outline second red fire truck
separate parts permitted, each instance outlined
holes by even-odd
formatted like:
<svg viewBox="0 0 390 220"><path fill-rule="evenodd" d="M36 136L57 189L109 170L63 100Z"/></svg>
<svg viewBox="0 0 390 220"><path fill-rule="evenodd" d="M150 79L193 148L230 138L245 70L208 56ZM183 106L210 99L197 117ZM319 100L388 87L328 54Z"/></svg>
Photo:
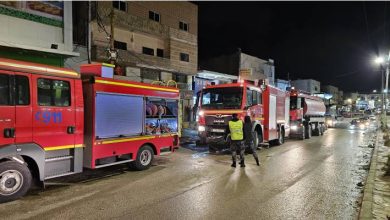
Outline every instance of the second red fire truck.
<svg viewBox="0 0 390 220"><path fill-rule="evenodd" d="M179 89L170 87L156 86L149 84L113 79L113 65L94 64L81 66L81 74L67 69L5 59L0 59L0 203L16 199L24 195L29 189L33 179L43 181L58 177L82 172L84 167L92 169L123 163L128 163L136 169L141 170L149 168L155 155L173 152L179 143L178 134L178 111Z"/></svg>
<svg viewBox="0 0 390 220"><path fill-rule="evenodd" d="M237 113L242 121L246 115L250 116L253 124L253 128L256 134L255 145L265 142L280 144L284 142L285 137L288 137L290 129L289 126L289 93L269 85L256 86L247 82L243 81L228 84L214 85L210 85L201 91L198 118L198 131L202 142L208 144L210 151L215 151L219 149L228 147L227 143L229 139L228 123L231 119L233 113Z"/></svg>

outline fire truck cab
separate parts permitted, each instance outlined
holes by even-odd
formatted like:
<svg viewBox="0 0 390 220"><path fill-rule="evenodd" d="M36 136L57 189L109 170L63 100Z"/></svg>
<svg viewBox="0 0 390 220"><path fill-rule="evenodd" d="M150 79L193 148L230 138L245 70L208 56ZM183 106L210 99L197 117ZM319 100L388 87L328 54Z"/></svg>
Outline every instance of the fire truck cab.
<svg viewBox="0 0 390 220"><path fill-rule="evenodd" d="M198 115L198 131L201 141L209 145L210 151L215 151L219 149L228 147L229 138L230 138L228 123L231 119L233 113L237 113L242 121L246 115L250 116L255 134L256 132L255 144L256 146L264 142L269 142L277 144L282 144L289 133L288 117L289 103L289 94L269 85L264 85L263 87L257 86L245 81L232 83L217 85L210 85L203 89L201 93L200 104L200 109Z"/></svg>

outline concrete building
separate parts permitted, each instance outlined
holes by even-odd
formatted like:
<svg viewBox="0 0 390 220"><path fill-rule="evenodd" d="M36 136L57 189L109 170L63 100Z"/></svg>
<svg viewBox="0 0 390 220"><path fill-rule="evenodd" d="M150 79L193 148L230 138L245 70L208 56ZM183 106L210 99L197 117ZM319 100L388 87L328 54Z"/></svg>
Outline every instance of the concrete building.
<svg viewBox="0 0 390 220"><path fill-rule="evenodd" d="M338 96L339 98L338 103L339 105L343 105L344 96L344 92L341 90L339 90L339 95Z"/></svg>
<svg viewBox="0 0 390 220"><path fill-rule="evenodd" d="M1 25L0 32L0 57L28 61L45 64L63 67L66 58L71 57L79 56L79 53L73 51L72 10L72 1L59 2L41 1L0 1L0 21Z"/></svg>
<svg viewBox="0 0 390 220"><path fill-rule="evenodd" d="M344 98L343 104L346 105L353 103L354 105L359 97L359 93L357 92L347 92L349 93L345 93Z"/></svg>
<svg viewBox="0 0 390 220"><path fill-rule="evenodd" d="M288 87L291 87L291 85L290 81L287 80L277 79L276 80L275 86L278 87L278 88L283 90L286 91Z"/></svg>
<svg viewBox="0 0 390 220"><path fill-rule="evenodd" d="M339 101L339 89L337 87L330 85L326 85L321 87L321 91L332 95L332 98L330 100L330 104L333 105L337 105Z"/></svg>
<svg viewBox="0 0 390 220"><path fill-rule="evenodd" d="M109 47L109 39L107 33L110 33L110 15L112 7L115 13L114 24L114 46L119 52L117 62L124 71L124 75L133 80L146 82L150 82L158 80L168 81L173 79L179 83L181 89L188 89L191 84L192 75L196 75L198 63L198 44L197 40L198 26L198 10L196 5L188 2L137 2L110 1L108 2L96 2L96 18L91 21L92 31L92 60L108 62L108 57L106 52Z"/></svg>
<svg viewBox="0 0 390 220"><path fill-rule="evenodd" d="M109 62L109 57L107 52L110 46L111 23L113 27L114 32L113 36L115 49L118 51L117 55L116 64L120 67L118 72L120 76L116 76L116 78L151 83L155 81L162 81L166 82L170 80L175 80L181 93L181 114L184 127L188 126L191 119L190 112L193 97L192 88L192 76L197 75L198 65L198 6L189 2L165 2L117 1L98 1L93 6L93 13L91 24L92 39L91 46L92 44L91 56L93 61L104 62ZM114 18L112 23L110 18L113 11Z"/></svg>
<svg viewBox="0 0 390 220"><path fill-rule="evenodd" d="M291 86L295 88L296 89L302 90L308 92L312 94L321 92L320 87L320 82L313 79L297 79L299 80L295 80L291 81Z"/></svg>
<svg viewBox="0 0 390 220"><path fill-rule="evenodd" d="M203 61L200 65L202 69L206 69L212 71L223 73L239 77L241 79L251 80L253 81L261 79L266 79L271 85L275 85L275 69L274 62L271 58L267 61L244 53L239 50L232 54L220 56Z"/></svg>

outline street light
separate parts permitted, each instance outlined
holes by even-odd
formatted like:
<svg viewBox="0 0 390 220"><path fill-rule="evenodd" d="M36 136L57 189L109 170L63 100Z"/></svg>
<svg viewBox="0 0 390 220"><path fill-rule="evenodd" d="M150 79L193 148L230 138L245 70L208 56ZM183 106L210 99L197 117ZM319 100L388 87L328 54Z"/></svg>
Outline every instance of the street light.
<svg viewBox="0 0 390 220"><path fill-rule="evenodd" d="M386 69L386 79L384 94L383 100L384 104L384 111L382 107L382 126L385 128L387 128L387 119L386 115L387 109L387 98L389 74L390 70L389 71L390 59L390 50L389 53L386 57L378 57L375 59L375 63L379 64L382 66L383 63ZM383 81L382 84L383 86ZM383 104L382 105L383 107Z"/></svg>
<svg viewBox="0 0 390 220"><path fill-rule="evenodd" d="M382 57L378 57L375 59L375 63L377 64L381 64L384 63L384 58Z"/></svg>

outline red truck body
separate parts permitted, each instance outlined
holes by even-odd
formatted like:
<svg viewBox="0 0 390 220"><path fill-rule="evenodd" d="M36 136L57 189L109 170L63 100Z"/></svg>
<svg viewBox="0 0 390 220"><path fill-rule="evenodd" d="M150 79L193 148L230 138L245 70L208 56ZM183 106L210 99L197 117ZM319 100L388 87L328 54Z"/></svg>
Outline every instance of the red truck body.
<svg viewBox="0 0 390 220"><path fill-rule="evenodd" d="M251 117L253 128L257 135L256 137L255 144L266 142L274 141L280 144L284 142L284 137L289 135L289 118L288 116L289 94L277 88L267 85L264 90L247 82L216 85L211 85L202 90L201 94L198 121L199 124L198 129L201 142L209 144L210 150L215 150L223 145L227 148L227 143L229 139L228 123L231 119L233 113L237 113L242 121L246 115Z"/></svg>
<svg viewBox="0 0 390 220"><path fill-rule="evenodd" d="M177 113L179 94L179 89L135 82L117 80L100 77L99 68L114 68L110 65L94 64L81 67L81 74L68 69L49 66L0 58L0 137L0 181L8 183L0 187L0 202L9 201L23 196L30 186L31 179L35 178L41 181L61 176L82 172L83 168L97 168L115 164L131 162L132 166L138 169L147 169L150 165L154 155L172 152L178 147L177 122Z"/></svg>
<svg viewBox="0 0 390 220"><path fill-rule="evenodd" d="M326 108L324 103L322 99L316 96L311 95L305 92L296 90L290 90L290 118L291 128L290 137L297 137L301 139L306 139L310 138L312 134L315 135L322 135L324 132L326 127L325 124L325 116Z"/></svg>

